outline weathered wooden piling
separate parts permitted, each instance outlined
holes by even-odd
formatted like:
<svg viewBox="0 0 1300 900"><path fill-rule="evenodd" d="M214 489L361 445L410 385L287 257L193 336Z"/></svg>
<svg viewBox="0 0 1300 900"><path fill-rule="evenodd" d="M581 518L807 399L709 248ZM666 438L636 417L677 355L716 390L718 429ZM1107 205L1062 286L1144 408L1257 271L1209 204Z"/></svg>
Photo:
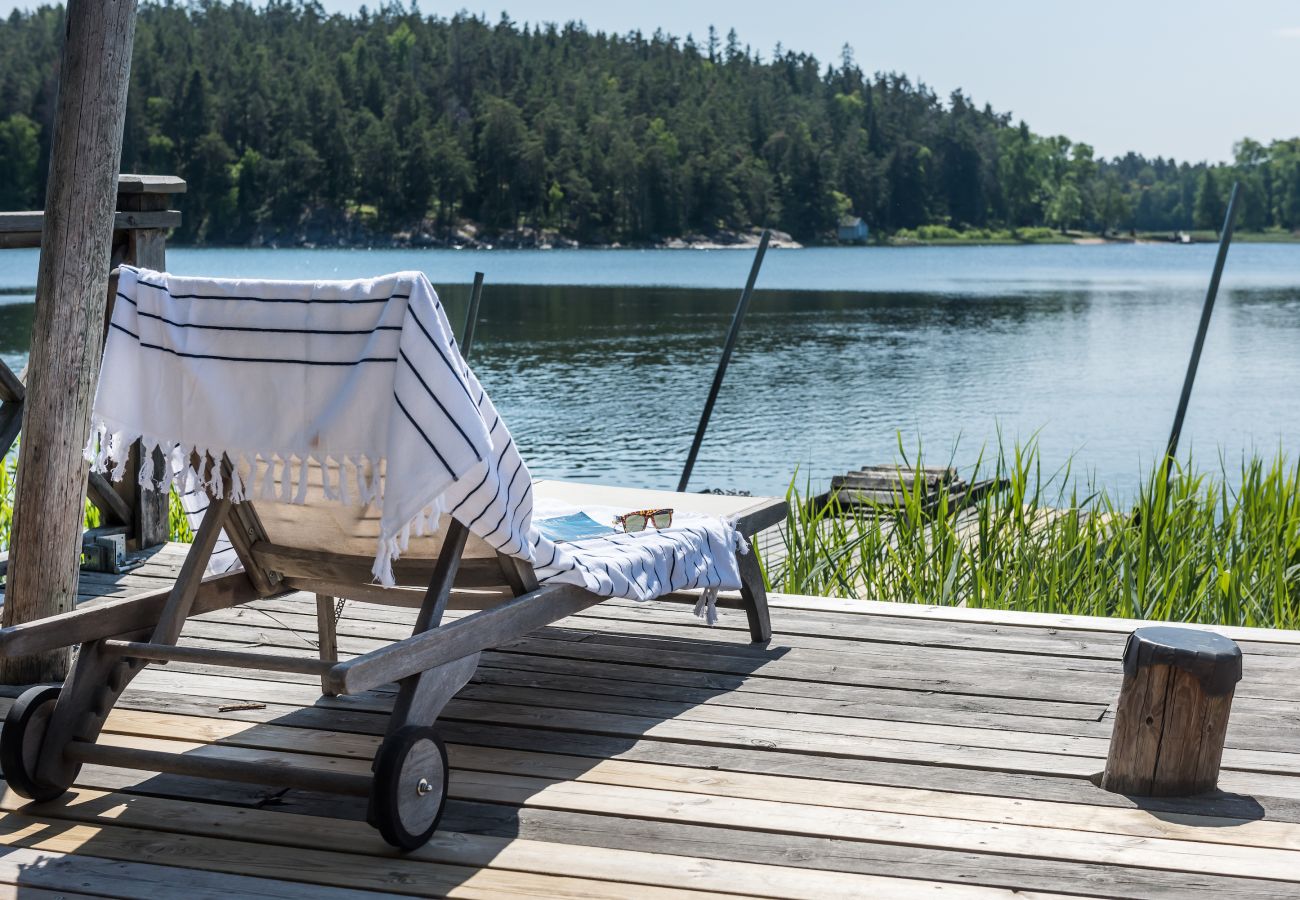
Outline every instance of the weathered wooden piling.
<svg viewBox="0 0 1300 900"><path fill-rule="evenodd" d="M1124 679L1115 714L1115 722L1101 787L1109 791L1136 796L1188 796L1209 791L1216 787L1233 695L1242 673L1242 653L1233 641L1219 634L1196 629L1161 626L1137 629L1130 636L1124 652Z"/></svg>
<svg viewBox="0 0 1300 900"><path fill-rule="evenodd" d="M89 433L90 410L100 362L113 223L136 12L135 0L70 0L65 15L66 31L54 125L37 284L37 300L15 498L15 516L3 614L4 626L70 610L76 599L86 473L81 453ZM62 679L68 671L71 650L64 648L35 656L6 658L0 664L0 678L9 683L30 683Z"/></svg>

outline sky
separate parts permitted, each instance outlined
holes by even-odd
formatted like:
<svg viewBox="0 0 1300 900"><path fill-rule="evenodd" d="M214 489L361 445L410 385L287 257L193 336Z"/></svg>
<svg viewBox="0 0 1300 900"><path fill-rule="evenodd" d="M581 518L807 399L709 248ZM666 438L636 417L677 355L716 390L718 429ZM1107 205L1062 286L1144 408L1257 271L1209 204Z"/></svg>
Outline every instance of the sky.
<svg viewBox="0 0 1300 900"><path fill-rule="evenodd" d="M1058 0L925 0L921 2L794 0L656 0L652 3L611 0L420 0L420 11L445 16L464 9L495 20L505 11L518 23L584 21L592 30L691 33L702 43L710 23L724 36L734 26L742 42L768 58L776 44L838 62L843 44L851 44L858 64L867 71L896 71L927 84L943 98L959 87L973 100L1025 120L1037 134L1065 136L1092 144L1099 155L1111 156L1130 151L1194 161L1231 159L1233 144L1246 135L1260 141L1300 135L1300 3L1295 0L1162 0L1092 0L1086 3L1063 3ZM328 12L356 12L363 0L320 0ZM33 5L32 0L0 0L0 14Z"/></svg>

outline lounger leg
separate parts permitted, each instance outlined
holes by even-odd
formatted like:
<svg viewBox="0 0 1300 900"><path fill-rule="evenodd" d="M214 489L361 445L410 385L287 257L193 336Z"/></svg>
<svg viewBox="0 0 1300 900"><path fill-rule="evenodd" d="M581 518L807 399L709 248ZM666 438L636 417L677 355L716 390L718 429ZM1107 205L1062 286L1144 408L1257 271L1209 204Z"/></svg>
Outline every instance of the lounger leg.
<svg viewBox="0 0 1300 900"><path fill-rule="evenodd" d="M386 735L375 756L367 820L378 829L387 842L406 851L426 844L440 822L448 791L449 766L446 749L433 724L449 700L471 678L479 663L479 652L402 678ZM413 630L413 636L438 628L441 623L469 532L459 521L452 521Z"/></svg>
<svg viewBox="0 0 1300 900"><path fill-rule="evenodd" d="M75 665L63 686L41 734L31 735L37 750L33 781L43 794L58 793L70 786L81 765L68 760L66 751L71 741L95 742L111 710L131 680L147 664L142 660L125 658L107 650L102 639L82 643ZM209 506L169 597L149 640L154 643L175 644L197 594L206 567L230 504L229 499L214 500ZM135 640L149 636L143 632L125 637Z"/></svg>
<svg viewBox="0 0 1300 900"><path fill-rule="evenodd" d="M338 660L337 645L337 629L335 617L335 598L326 595L316 594L316 605L318 625L318 637L319 655L322 660L333 662ZM322 693L326 696L335 696L328 686L328 679L323 675L321 679Z"/></svg>
<svg viewBox="0 0 1300 900"><path fill-rule="evenodd" d="M754 547L753 539L749 537L750 549L748 553L738 554L737 559L742 583L741 590L749 625L752 641L756 643L765 643L770 640L772 633L765 585Z"/></svg>
<svg viewBox="0 0 1300 900"><path fill-rule="evenodd" d="M412 850L425 844L437 829L446 805L450 770L446 748L432 724L451 697L471 678L478 664L479 652L403 679L388 731L375 756L367 819L390 844L404 850Z"/></svg>
<svg viewBox="0 0 1300 900"><path fill-rule="evenodd" d="M35 781L42 786L42 794L56 796L71 785L80 769L80 765L67 759L66 750L71 741L95 742L108 715L119 697L136 673L145 666L143 661L125 659L104 651L101 640L81 644L76 662L60 692L43 735L32 736L41 743L35 769Z"/></svg>
<svg viewBox="0 0 1300 900"><path fill-rule="evenodd" d="M426 671L404 680L401 684L388 729L390 734L407 725L432 726L450 699L472 678L477 668L480 654L474 653L461 659Z"/></svg>
<svg viewBox="0 0 1300 900"><path fill-rule="evenodd" d="M503 553L498 553L498 562L504 578L511 589L514 596L518 597L537 589L539 585L536 575L531 564Z"/></svg>

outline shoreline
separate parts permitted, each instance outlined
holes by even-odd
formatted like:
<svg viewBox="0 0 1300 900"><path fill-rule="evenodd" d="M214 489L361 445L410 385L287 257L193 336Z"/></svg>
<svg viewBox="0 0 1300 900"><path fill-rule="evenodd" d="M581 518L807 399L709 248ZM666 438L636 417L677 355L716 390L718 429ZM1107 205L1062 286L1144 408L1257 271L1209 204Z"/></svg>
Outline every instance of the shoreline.
<svg viewBox="0 0 1300 900"><path fill-rule="evenodd" d="M554 251L579 250L618 251L645 251L650 250L701 251L755 250L759 243L759 234L739 234L713 237L691 236L650 243L583 244L568 240L525 241L510 238L494 241L419 240L398 233L387 240L363 241L256 241L245 243L169 243L169 249L194 250L320 250L361 251L384 250L447 250L482 252L531 250ZM1072 234L1053 240L1020 240L1002 237L918 239L888 237L863 243L828 242L804 244L794 240L786 233L774 231L768 249L792 250L837 248L856 249L978 248L1024 246L1187 246L1218 243L1216 237L1193 233L1189 242L1180 242L1164 237L1146 235L1119 238ZM1235 231L1233 244L1300 245L1300 233L1247 232ZM35 290L34 286L0 286L0 305L7 297L29 295Z"/></svg>
<svg viewBox="0 0 1300 900"><path fill-rule="evenodd" d="M488 251L497 250L755 250L760 242L761 228L746 232L722 231L710 235L692 234L655 241L640 242L582 243L550 232L527 230L483 239L471 230L463 229L448 237L436 237L427 233L398 232L385 236L322 237L315 240L301 234L288 239L257 239L243 243L174 243L169 246L190 249L326 249L349 250L435 249ZM1024 237L1007 235L963 236L928 238L890 235L854 243L834 241L802 243L783 232L772 228L769 249L940 247L1163 245L1183 246L1218 243L1215 232L1189 232L1187 241L1178 241L1168 234L1143 232L1133 236L1103 236L1081 232ZM1233 243L1300 244L1300 233L1234 231Z"/></svg>

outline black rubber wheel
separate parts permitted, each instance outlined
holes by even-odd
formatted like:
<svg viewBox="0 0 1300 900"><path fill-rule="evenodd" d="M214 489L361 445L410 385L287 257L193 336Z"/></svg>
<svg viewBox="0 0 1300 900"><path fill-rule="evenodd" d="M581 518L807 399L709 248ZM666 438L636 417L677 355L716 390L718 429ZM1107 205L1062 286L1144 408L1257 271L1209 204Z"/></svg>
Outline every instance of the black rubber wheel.
<svg viewBox="0 0 1300 900"><path fill-rule="evenodd" d="M388 843L404 851L409 851L423 846L434 834L442 816L448 791L449 766L445 746L433 727L407 725L385 738L375 758L368 819Z"/></svg>
<svg viewBox="0 0 1300 900"><path fill-rule="evenodd" d="M61 689L53 686L37 686L27 690L14 702L7 715L0 736L0 762L6 783L22 796L35 801L52 800L65 792L66 786L48 785L37 781L34 775L49 718Z"/></svg>

